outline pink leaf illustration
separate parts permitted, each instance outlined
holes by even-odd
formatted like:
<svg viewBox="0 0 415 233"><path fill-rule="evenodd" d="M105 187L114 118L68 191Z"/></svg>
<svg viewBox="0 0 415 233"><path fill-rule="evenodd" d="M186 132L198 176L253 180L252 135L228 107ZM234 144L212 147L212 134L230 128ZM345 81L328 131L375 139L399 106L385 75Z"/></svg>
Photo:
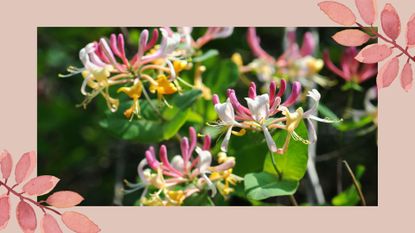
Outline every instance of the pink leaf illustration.
<svg viewBox="0 0 415 233"><path fill-rule="evenodd" d="M382 12L381 13L381 22L382 28L385 34L390 38L395 41L398 37L400 33L401 27L400 19L394 7L390 4L386 4Z"/></svg>
<svg viewBox="0 0 415 233"><path fill-rule="evenodd" d="M77 212L71 211L67 211L69 212L64 212L61 217L64 224L71 230L77 233L93 233L100 232L100 228L87 217L84 215Z"/></svg>
<svg viewBox="0 0 415 233"><path fill-rule="evenodd" d="M383 65L378 74L377 78L377 82L378 88L381 88L390 86L391 84L396 78L398 74L399 70L399 59L396 57L394 57L388 61Z"/></svg>
<svg viewBox="0 0 415 233"><path fill-rule="evenodd" d="M82 196L75 192L71 191L60 191L54 193L48 197L46 201L47 203L48 204L57 208L69 208L77 205L83 201L84 199Z"/></svg>
<svg viewBox="0 0 415 233"><path fill-rule="evenodd" d="M323 12L333 21L341 25L346 26L351 26L355 24L356 20L356 18L352 11L346 6L340 3L332 1L323 1L318 4L318 5Z"/></svg>
<svg viewBox="0 0 415 233"><path fill-rule="evenodd" d="M366 24L371 25L374 23L376 16L376 11L377 1L375 0L355 0L355 3L357 8L359 12L361 17Z"/></svg>
<svg viewBox="0 0 415 233"><path fill-rule="evenodd" d="M413 76L413 71L410 63L406 63L401 73L401 84L402 88L406 91L408 91L410 90L412 86Z"/></svg>
<svg viewBox="0 0 415 233"><path fill-rule="evenodd" d="M336 33L332 38L338 43L345 46L359 46L367 42L370 38L370 36L360 30L356 29L347 29Z"/></svg>
<svg viewBox="0 0 415 233"><path fill-rule="evenodd" d="M358 54L358 55L354 58L360 62L365 63L376 63L385 59L391 55L393 50L386 45L376 44L372 44L363 48Z"/></svg>
<svg viewBox="0 0 415 233"><path fill-rule="evenodd" d="M15 175L16 183L19 184L25 180L30 174L33 170L36 164L36 156L34 151L24 153L16 165L15 171Z"/></svg>
<svg viewBox="0 0 415 233"><path fill-rule="evenodd" d="M4 179L8 179L10 176L13 164L11 156L9 152L5 150L3 152L2 150L0 157L1 171Z"/></svg>
<svg viewBox="0 0 415 233"><path fill-rule="evenodd" d="M42 219L41 222L41 233L62 233L62 231L54 217L48 214L45 214Z"/></svg>
<svg viewBox="0 0 415 233"><path fill-rule="evenodd" d="M16 213L17 220L20 227L24 233L33 233L35 230L37 226L37 222L35 213L32 207L27 203L23 201L20 201L17 206Z"/></svg>
<svg viewBox="0 0 415 233"><path fill-rule="evenodd" d="M410 19L407 24L407 35L406 33L407 45L409 47L414 47L415 45L415 14L413 14L410 18Z"/></svg>
<svg viewBox="0 0 415 233"><path fill-rule="evenodd" d="M0 198L0 230L4 229L7 225L10 218L10 201L9 196L5 195L1 197Z"/></svg>
<svg viewBox="0 0 415 233"><path fill-rule="evenodd" d="M40 196L50 192L56 185L59 181L59 180L56 176L42 175L44 176L39 176L34 178L29 181L23 186L23 190L26 194Z"/></svg>

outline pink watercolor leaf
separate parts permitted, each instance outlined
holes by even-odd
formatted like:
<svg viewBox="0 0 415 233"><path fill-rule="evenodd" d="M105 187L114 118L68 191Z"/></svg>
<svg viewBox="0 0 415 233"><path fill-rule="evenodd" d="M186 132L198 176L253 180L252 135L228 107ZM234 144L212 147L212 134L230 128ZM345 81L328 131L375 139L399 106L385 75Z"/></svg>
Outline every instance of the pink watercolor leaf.
<svg viewBox="0 0 415 233"><path fill-rule="evenodd" d="M82 196L75 192L71 191L60 191L54 193L47 198L46 203L54 207L59 208L69 208L77 205L81 203L84 199Z"/></svg>
<svg viewBox="0 0 415 233"><path fill-rule="evenodd" d="M401 28L401 24L399 16L396 11L394 7L390 4L386 4L384 8L381 13L381 22L382 28L384 32L388 37L394 41L397 39L400 34Z"/></svg>
<svg viewBox="0 0 415 233"><path fill-rule="evenodd" d="M407 24L407 35L406 33L407 45L409 47L415 47L415 14L413 14L410 18Z"/></svg>
<svg viewBox="0 0 415 233"><path fill-rule="evenodd" d="M399 72L399 59L396 57L394 57L388 61L383 65L378 74L377 78L377 82L378 88L382 88L390 86L391 84L396 78Z"/></svg>
<svg viewBox="0 0 415 233"><path fill-rule="evenodd" d="M413 71L410 63L408 61L408 64L407 62L402 70L401 75L401 85L404 90L408 92L411 88L412 87L413 75Z"/></svg>
<svg viewBox="0 0 415 233"><path fill-rule="evenodd" d="M377 2L376 0L355 0L355 3L361 17L366 24L371 25L373 24L376 18L376 14L377 8L376 10Z"/></svg>
<svg viewBox="0 0 415 233"><path fill-rule="evenodd" d="M45 214L42 219L40 224L41 230L42 233L62 233L62 231L54 217L48 214Z"/></svg>
<svg viewBox="0 0 415 233"><path fill-rule="evenodd" d="M355 58L357 60L362 63L366 63L370 64L375 63L382 61L388 57L392 54L392 49L386 45L382 44L372 44L365 47L359 52Z"/></svg>
<svg viewBox="0 0 415 233"><path fill-rule="evenodd" d="M40 196L50 192L56 185L59 181L59 178L58 178L54 176L46 175L42 175L44 176L39 176L34 178L29 181L23 186L23 190L26 194L31 195Z"/></svg>
<svg viewBox="0 0 415 233"><path fill-rule="evenodd" d="M351 26L355 24L356 22L356 18L352 11L346 6L340 3L333 1L323 1L318 4L318 5L323 12L333 21L341 25L346 26Z"/></svg>
<svg viewBox="0 0 415 233"><path fill-rule="evenodd" d="M36 230L37 224L36 215L32 207L27 203L23 201L20 201L17 206L16 213L17 220L20 227L24 233L32 233Z"/></svg>
<svg viewBox="0 0 415 233"><path fill-rule="evenodd" d="M92 233L101 232L100 228L87 217L84 215L77 212L71 211L67 211L69 212L64 212L61 217L64 224L71 230L77 233Z"/></svg>
<svg viewBox="0 0 415 233"><path fill-rule="evenodd" d="M0 157L0 161L1 171L4 179L8 179L10 176L12 170L13 164L12 158L9 152L5 150L1 152Z"/></svg>
<svg viewBox="0 0 415 233"><path fill-rule="evenodd" d="M16 165L15 172L15 179L17 184L19 184L23 182L31 174L33 170L36 165L36 156L34 151L24 153Z"/></svg>
<svg viewBox="0 0 415 233"><path fill-rule="evenodd" d="M338 43L344 46L360 46L365 43L370 39L370 36L360 30L356 29L347 29L336 33L332 38Z"/></svg>
<svg viewBox="0 0 415 233"><path fill-rule="evenodd" d="M10 217L10 201L9 196L5 195L1 197L0 198L0 230L4 229L7 225L9 221Z"/></svg>

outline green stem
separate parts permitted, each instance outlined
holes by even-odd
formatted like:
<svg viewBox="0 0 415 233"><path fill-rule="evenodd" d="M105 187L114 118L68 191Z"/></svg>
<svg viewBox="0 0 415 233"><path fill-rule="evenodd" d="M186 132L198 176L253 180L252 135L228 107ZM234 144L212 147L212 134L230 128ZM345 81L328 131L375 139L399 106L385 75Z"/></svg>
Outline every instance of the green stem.
<svg viewBox="0 0 415 233"><path fill-rule="evenodd" d="M289 197L290 201L293 206L298 206L298 204L294 196L295 195L289 195Z"/></svg>
<svg viewBox="0 0 415 233"><path fill-rule="evenodd" d="M352 170L346 160L343 160L343 162L353 181L353 183L356 189L361 200L363 206L365 206L367 205L363 193L357 180Z"/></svg>
<svg viewBox="0 0 415 233"><path fill-rule="evenodd" d="M208 201L211 206L215 206L214 202L213 201L209 195L207 197Z"/></svg>
<svg viewBox="0 0 415 233"><path fill-rule="evenodd" d="M275 161L273 153L270 151L272 153L270 154L273 167L276 172L278 176L278 179L281 180L282 180L282 172L280 171L279 170L276 164L276 161Z"/></svg>

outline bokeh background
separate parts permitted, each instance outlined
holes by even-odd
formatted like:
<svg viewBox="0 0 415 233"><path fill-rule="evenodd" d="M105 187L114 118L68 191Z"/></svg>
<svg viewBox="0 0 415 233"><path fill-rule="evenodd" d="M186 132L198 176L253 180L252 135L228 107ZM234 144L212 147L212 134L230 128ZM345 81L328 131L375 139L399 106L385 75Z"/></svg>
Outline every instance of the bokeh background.
<svg viewBox="0 0 415 233"><path fill-rule="evenodd" d="M80 90L82 79L81 75L63 79L58 77L58 73L65 73L66 68L70 65L81 67L78 55L79 50L90 42L111 34L121 32L128 35L128 45L135 50L140 28L38 28L38 174L49 174L62 178L56 190L67 189L76 191L85 197L84 206L133 205L139 195L130 195L124 196L121 204L119 190L124 179L135 180L137 175L137 166L148 146L137 141L125 141L114 137L99 125L99 121L105 117L104 111L105 105L103 98L97 98L85 109L75 107L84 100ZM320 180L328 205L332 205L332 199L350 186L352 182L341 161L346 159L354 170L359 165L365 166L365 172L361 178L362 189L369 205L378 205L378 175L377 130L361 135L357 131L340 132L329 124L319 124L316 165ZM204 49L214 48L220 51L220 57L229 58L235 52L239 52L247 62L253 59L246 41L246 28L236 28L232 36L226 39L211 41ZM320 74L339 81L337 85L328 89L319 89L323 97L321 101L337 115L341 117L349 96L340 88L345 82L324 67ZM337 45L330 37L341 28L298 28L297 32L299 39L305 31L315 30L319 35L319 48L315 56L321 58L323 49L328 49L333 60L338 63L344 47ZM257 28L263 48L276 57L283 53L283 44L284 28ZM363 110L363 100L366 90L375 85L375 78L363 83L364 92L355 92L352 107ZM296 195L297 201L301 204L312 204L305 193L310 184L308 178L304 178ZM227 204L232 205L250 205L255 204L234 195ZM202 34L205 29L199 28L194 31L195 37ZM282 197L276 201L283 204L287 201Z"/></svg>

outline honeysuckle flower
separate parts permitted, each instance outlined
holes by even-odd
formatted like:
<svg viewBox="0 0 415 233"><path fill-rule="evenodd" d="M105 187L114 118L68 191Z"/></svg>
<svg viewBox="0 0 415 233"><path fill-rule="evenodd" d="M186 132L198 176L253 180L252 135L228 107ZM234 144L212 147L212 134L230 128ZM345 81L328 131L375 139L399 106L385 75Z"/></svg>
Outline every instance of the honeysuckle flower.
<svg viewBox="0 0 415 233"><path fill-rule="evenodd" d="M170 80L168 80L166 76L162 74L160 75L159 75L155 81L156 82L151 83L149 89L151 93L157 93L159 99L163 99L163 95L168 95L176 93L178 89L177 88Z"/></svg>
<svg viewBox="0 0 415 233"><path fill-rule="evenodd" d="M226 152L231 134L240 135L240 136L244 134L246 129L263 131L266 143L270 151L276 153L281 153L274 141L269 131L269 127L279 128L284 127L278 124L286 119L280 118L273 118L280 110L279 106L289 107L297 101L301 91L301 85L299 82L295 82L292 87L291 95L281 104L281 98L285 92L286 84L285 80L281 80L279 92L276 94L276 83L272 81L269 88L269 93L260 95L257 95L256 90L256 85L252 82L249 88L248 95L245 99L248 107L242 106L238 101L234 90L230 89L228 91L228 100L224 103L220 103L217 95L214 96L213 103L220 120L217 124L218 126L227 128L226 134L221 146L221 150ZM240 132L232 131L233 127L238 127L242 129Z"/></svg>
<svg viewBox="0 0 415 233"><path fill-rule="evenodd" d="M210 190L212 196L215 196L218 188L221 194L228 195L232 190L231 186L242 179L232 174L232 169L235 165L235 158L226 156L223 152L218 154L218 165L213 165L213 158L210 151L211 143L210 136L206 135L202 147L197 146L197 135L194 129L190 127L189 132L190 138L183 137L180 144L181 154L173 157L169 161L166 145L161 145L159 150L158 159L156 155L155 147L150 147L145 153L145 158L139 164L137 168L141 183L135 184L126 183L132 189L126 191L129 192L144 188L141 199L141 204L154 205L181 205L185 199L195 193L205 190ZM147 191L150 186L157 189L156 193L151 193L147 199ZM209 174L215 173L214 180L210 179ZM192 155L195 151L196 156Z"/></svg>
<svg viewBox="0 0 415 233"><path fill-rule="evenodd" d="M343 79L348 83L353 84L360 84L373 77L374 77L377 72L377 68L376 64L366 64L358 62L354 57L358 54L358 50L354 47L347 47L344 51L341 57L340 64L341 69L335 65L331 59L327 50L323 54L324 61L328 68L334 73ZM346 84L343 89L354 88L358 90L362 90L359 85L349 85Z"/></svg>
<svg viewBox="0 0 415 233"><path fill-rule="evenodd" d="M139 117L140 115L140 105L139 100L143 91L143 85L139 79L135 79L134 83L132 86L128 87L122 87L117 90L117 92L123 92L127 95L133 100L133 105L132 103L131 107L124 111L124 116L129 119L132 119L133 114Z"/></svg>
<svg viewBox="0 0 415 233"><path fill-rule="evenodd" d="M324 123L334 123L339 122L338 120L322 119L317 116L318 111L318 107L321 96L319 92L316 89L310 90L307 95L309 97L315 102L305 113L302 107L299 107L295 112L290 112L288 108L284 106L280 106L282 114L286 116L286 121L285 128L288 133L285 143L282 150L285 151L291 137L295 140L300 141L307 144L311 143L315 143L317 139L317 136L312 120ZM309 125L309 130L308 134L310 139L304 139L295 132L295 130L303 119L307 120Z"/></svg>
<svg viewBox="0 0 415 233"><path fill-rule="evenodd" d="M300 47L297 42L295 29L287 29L288 31L286 35L286 47L284 53L278 57L275 57L266 52L260 45L260 38L257 36L255 28L248 28L247 37L248 44L252 52L256 58L251 62L244 66L240 55L234 55L232 59L238 66L241 73L245 73L252 72L256 74L259 80L267 85L274 79L279 79L283 78L301 82L302 85L310 89L314 86L314 83L324 86L331 85L329 81L318 74L324 65L323 60L316 58L312 56L316 46L316 38L311 32L307 32L304 34L302 46Z"/></svg>
<svg viewBox="0 0 415 233"><path fill-rule="evenodd" d="M151 36L148 30L144 29L140 34L137 51L130 60L126 55L124 38L122 34L112 34L109 39L101 38L96 42L90 43L80 50L79 57L83 65L83 68L68 67L69 75L59 75L62 77L66 77L81 73L85 80L81 86L81 93L86 96L81 105L85 107L90 103L93 98L100 94L104 97L110 110L114 112L118 110L119 100L110 96L110 88L113 86L118 86L118 93L124 93L133 100L132 105L124 111L125 117L131 120L134 115L140 118L139 100L142 92L148 90L152 93L157 94L158 99L163 101L168 105L163 96L172 94L183 91L178 82L184 82L179 76L181 71L192 68L192 63L189 62L189 58L194 55L193 52L189 54L182 48L185 43L191 43L194 51L193 39L191 39L191 28L181 28L179 33L175 33L167 28L153 29ZM151 101L149 95L144 95L147 101ZM199 83L200 88L205 88L204 85ZM209 93L205 91L207 98ZM159 38L161 39L158 45Z"/></svg>

